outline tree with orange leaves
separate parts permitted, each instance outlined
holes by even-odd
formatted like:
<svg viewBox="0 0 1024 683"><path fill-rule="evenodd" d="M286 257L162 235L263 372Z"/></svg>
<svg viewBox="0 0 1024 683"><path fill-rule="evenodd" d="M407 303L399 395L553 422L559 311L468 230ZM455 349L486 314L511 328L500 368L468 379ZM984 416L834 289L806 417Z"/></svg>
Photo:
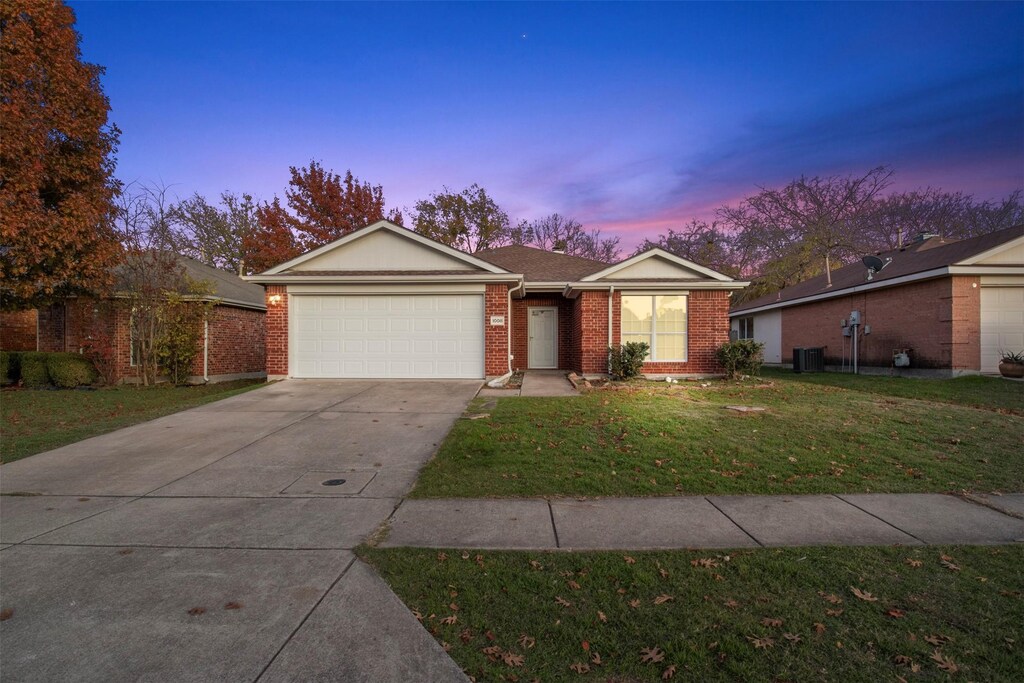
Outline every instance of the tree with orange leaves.
<svg viewBox="0 0 1024 683"><path fill-rule="evenodd" d="M342 176L316 162L312 160L306 168L290 167L291 180L285 194L287 210L276 196L272 202L263 204L258 211L260 229L248 241L251 248L246 250L248 261L257 272L288 260L300 254L338 239L356 230L385 218L398 224L402 223L402 214L396 210L386 211L382 186L359 181L349 170Z"/></svg>
<svg viewBox="0 0 1024 683"><path fill-rule="evenodd" d="M119 186L113 176L119 130L107 121L110 105L100 86L101 67L82 62L73 10L57 0L3 0L0 4L0 220L0 308L9 309L41 306L65 296L97 291L110 283L110 269L119 258L119 246L109 223Z"/></svg>

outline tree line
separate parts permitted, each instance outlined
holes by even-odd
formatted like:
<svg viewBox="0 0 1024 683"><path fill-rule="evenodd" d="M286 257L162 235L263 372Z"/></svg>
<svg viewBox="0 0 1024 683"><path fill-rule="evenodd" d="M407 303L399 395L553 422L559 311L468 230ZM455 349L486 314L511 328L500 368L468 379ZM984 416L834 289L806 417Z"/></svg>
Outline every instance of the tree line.
<svg viewBox="0 0 1024 683"><path fill-rule="evenodd" d="M402 211L387 206L382 186L328 169L316 160L293 168L284 194L262 202L250 194L225 191L212 200L198 193L179 201L165 187L122 182L113 175L120 130L109 120L110 104L101 87L102 67L82 62L73 11L58 0L6 0L0 4L0 141L0 309L40 307L68 296L101 293L113 285L113 266L130 271L130 256L180 253L239 275L257 273L385 218L440 242L470 253L518 243L606 262L621 258L620 237L606 236L575 219L555 213L537 220L517 222L477 183L458 191L445 187ZM1020 190L999 201L979 200L968 194L931 189L890 193L893 170L882 166L857 175L799 178L781 187L763 187L735 205L720 207L712 220L694 220L640 244L637 253L656 246L721 272L754 281L737 299L751 298L833 270L868 253L896 248L921 231L962 239L1024 223ZM162 280L147 273L135 279L153 284ZM172 271L169 263L151 267L153 271Z"/></svg>

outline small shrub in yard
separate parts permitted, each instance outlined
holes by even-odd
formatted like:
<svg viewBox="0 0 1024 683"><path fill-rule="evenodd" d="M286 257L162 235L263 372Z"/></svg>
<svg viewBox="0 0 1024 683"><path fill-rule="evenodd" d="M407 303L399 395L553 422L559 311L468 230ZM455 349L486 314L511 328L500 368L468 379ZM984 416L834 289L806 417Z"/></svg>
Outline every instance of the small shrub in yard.
<svg viewBox="0 0 1024 683"><path fill-rule="evenodd" d="M649 352L650 348L646 342L629 342L619 347L609 347L609 368L612 378L616 380L627 380L639 376L642 370L643 363Z"/></svg>
<svg viewBox="0 0 1024 683"><path fill-rule="evenodd" d="M729 378L734 378L738 375L746 374L753 375L759 374L763 360L763 354L764 344L750 339L742 339L722 344L716 351L716 357L725 370Z"/></svg>
<svg viewBox="0 0 1024 683"><path fill-rule="evenodd" d="M51 384L48 367L47 358L48 354L43 352L23 352L20 358L20 377L25 387L45 387Z"/></svg>
<svg viewBox="0 0 1024 683"><path fill-rule="evenodd" d="M60 388L73 388L94 383L97 378L97 373L91 361L83 355L72 353L48 353L47 364L50 380L54 385Z"/></svg>

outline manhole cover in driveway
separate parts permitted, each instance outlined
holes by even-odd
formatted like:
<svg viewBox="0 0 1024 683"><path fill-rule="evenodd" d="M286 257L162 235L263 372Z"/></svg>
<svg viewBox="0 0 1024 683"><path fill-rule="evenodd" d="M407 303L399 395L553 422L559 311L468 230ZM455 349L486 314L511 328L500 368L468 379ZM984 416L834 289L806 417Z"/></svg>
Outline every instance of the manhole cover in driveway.
<svg viewBox="0 0 1024 683"><path fill-rule="evenodd" d="M358 495L376 475L376 471L366 470L357 471L312 471L306 473L281 492L286 495L308 495L335 496Z"/></svg>

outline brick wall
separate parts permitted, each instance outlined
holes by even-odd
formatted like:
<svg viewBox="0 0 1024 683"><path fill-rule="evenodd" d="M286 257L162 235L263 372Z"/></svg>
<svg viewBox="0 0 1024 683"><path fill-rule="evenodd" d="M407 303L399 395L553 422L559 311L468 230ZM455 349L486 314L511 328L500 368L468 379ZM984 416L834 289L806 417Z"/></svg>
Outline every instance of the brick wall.
<svg viewBox="0 0 1024 683"><path fill-rule="evenodd" d="M485 360L484 367L485 375L489 377L502 375L508 372L509 337L510 313L508 309L508 286L503 284L487 284L485 292L484 330L485 334ZM505 317L505 326L494 326L489 323L491 315L500 315Z"/></svg>
<svg viewBox="0 0 1024 683"><path fill-rule="evenodd" d="M937 279L847 295L828 300L782 309L782 361L792 363L792 347L825 347L826 364L841 365L844 354L840 321L849 317L851 311L860 310L862 325L870 325L872 333L859 337L859 365L885 367L891 366L893 349L911 348L912 367L929 368L980 369L980 289L977 277L963 276ZM849 358L850 337L845 339L845 356Z"/></svg>
<svg viewBox="0 0 1024 683"><path fill-rule="evenodd" d="M268 376L285 376L289 375L288 358L288 297L286 285L268 285L265 289L266 304L267 308L265 327L265 363ZM279 301L275 303L270 300L275 296L279 297Z"/></svg>
<svg viewBox="0 0 1024 683"><path fill-rule="evenodd" d="M212 314L209 323L209 374L214 375L263 372L266 368L265 312L255 310L218 306Z"/></svg>
<svg viewBox="0 0 1024 683"><path fill-rule="evenodd" d="M608 291L583 291L577 297L573 320L579 349L576 355L579 371L584 374L598 374L607 373L608 365ZM619 295L615 294L613 323L618 319ZM613 337L617 339L618 331L613 328Z"/></svg>
<svg viewBox="0 0 1024 683"><path fill-rule="evenodd" d="M530 307L556 307L558 311L558 367L565 369L577 369L573 362L572 344L573 340L571 332L573 321L574 308L573 301L556 294L535 294L519 299L514 299L512 303L512 341L513 367L521 371L530 367L529 354L529 327Z"/></svg>
<svg viewBox="0 0 1024 683"><path fill-rule="evenodd" d="M35 309L22 311L0 312L0 349L8 351L37 351L37 313Z"/></svg>

